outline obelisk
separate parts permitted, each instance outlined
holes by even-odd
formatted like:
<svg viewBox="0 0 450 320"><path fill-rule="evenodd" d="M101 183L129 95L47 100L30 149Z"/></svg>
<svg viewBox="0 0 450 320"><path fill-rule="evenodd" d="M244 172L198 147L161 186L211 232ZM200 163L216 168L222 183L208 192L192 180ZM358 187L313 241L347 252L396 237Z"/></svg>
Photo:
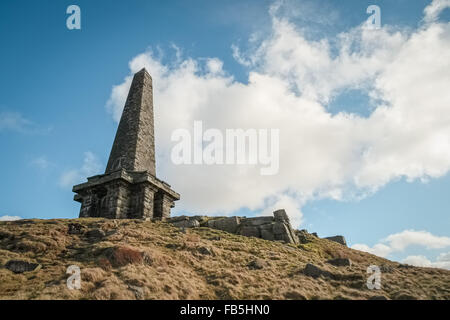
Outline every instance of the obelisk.
<svg viewBox="0 0 450 320"><path fill-rule="evenodd" d="M134 75L134 76L119 124L106 169L104 174L88 178L86 183L74 186L73 190L76 194L73 200L81 202L80 217L101 217L117 219L129 218L146 219L162 219L170 216L170 211L175 201L179 200L180 195L171 189L170 185L160 180L156 176L153 101L153 94L152 79L147 70L143 69Z"/></svg>

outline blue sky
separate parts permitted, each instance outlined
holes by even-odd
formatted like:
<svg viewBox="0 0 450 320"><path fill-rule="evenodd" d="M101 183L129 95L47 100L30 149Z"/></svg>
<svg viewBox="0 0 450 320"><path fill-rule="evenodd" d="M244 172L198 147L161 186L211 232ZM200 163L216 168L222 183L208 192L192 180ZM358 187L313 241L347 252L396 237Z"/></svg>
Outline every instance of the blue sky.
<svg viewBox="0 0 450 320"><path fill-rule="evenodd" d="M151 49L155 57L159 51L164 53L157 61L163 65L176 64L178 49L183 57L201 61L207 58L216 58L223 62L224 73L236 83L248 84L251 71L265 72L261 66L249 66L238 62L231 46L238 46L242 52L251 53L257 45L249 40L252 35L264 40L273 33L273 18L269 11L274 1L114 1L19 1L0 2L1 71L0 76L0 142L3 151L1 159L0 216L18 216L24 218L74 218L78 216L79 204L74 201L70 186L64 185L62 176L74 177L103 172L111 147L117 124L106 106L114 86L121 84L130 73L129 61ZM432 261L450 250L446 242L450 236L449 200L450 178L446 169L433 176L427 174L407 179L401 173L376 187L375 191L358 200L348 198L336 200L322 195L301 200L302 227L323 236L344 234L350 244L364 244L371 247L390 235L401 233L406 230L426 231L444 242L430 249L413 241L404 248L391 252L388 257L399 261L409 256L423 256ZM348 0L344 1L325 1L319 7L312 1L286 1L277 14L302 30L304 39L311 42L326 39L332 44L339 35L362 24L367 18L366 8L372 4L379 5L382 13L382 25L409 35L422 26L425 8L432 1L375 1ZM365 88L350 85L332 92L328 101L320 100L332 116L346 111L367 119L377 107L377 100L372 99ZM81 8L82 30L67 30L65 8L75 3ZM258 205L234 210L227 214L259 214ZM449 20L449 9L442 11L436 23L446 24ZM196 213L184 206L183 199L177 206L177 214Z"/></svg>

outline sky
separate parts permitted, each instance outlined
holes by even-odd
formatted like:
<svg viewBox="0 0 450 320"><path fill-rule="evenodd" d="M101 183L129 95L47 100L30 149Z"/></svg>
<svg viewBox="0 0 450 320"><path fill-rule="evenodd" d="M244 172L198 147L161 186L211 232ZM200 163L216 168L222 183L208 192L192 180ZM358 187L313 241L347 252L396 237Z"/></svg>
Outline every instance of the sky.
<svg viewBox="0 0 450 320"><path fill-rule="evenodd" d="M450 0L383 1L377 0L312 1L245 0L213 1L95 1L0 1L0 143L1 147L0 220L23 218L77 218L80 204L73 201L72 186L104 171L133 73L145 67L153 77L157 158L157 175L182 195L172 214L243 215L269 215L276 209L285 207L295 227L317 233L321 236L344 235L350 246L398 261L417 265L450 268L450 108ZM176 165L171 162L172 132L180 127L191 131L195 121L202 121L206 128L280 129L279 173L271 176L262 176L257 165ZM69 30L66 25L68 5L77 4L81 10L81 30ZM366 9L372 4L380 8L381 28L370 28L366 22L371 15Z"/></svg>

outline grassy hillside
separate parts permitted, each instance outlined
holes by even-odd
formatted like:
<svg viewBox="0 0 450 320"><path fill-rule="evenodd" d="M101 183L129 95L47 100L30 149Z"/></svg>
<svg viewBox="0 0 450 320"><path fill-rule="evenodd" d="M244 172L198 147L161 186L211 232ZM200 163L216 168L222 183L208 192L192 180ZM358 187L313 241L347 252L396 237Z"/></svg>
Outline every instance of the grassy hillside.
<svg viewBox="0 0 450 320"><path fill-rule="evenodd" d="M73 220L27 220L0 223L0 299L367 299L382 295L389 299L450 299L450 271L401 265L366 253L354 250L330 241L311 236L308 243L297 246L234 235L207 228L188 229L184 232L164 222L147 222L132 220L77 219ZM370 290L366 288L367 267L374 264L382 268L381 290ZM69 275L65 272L70 264L81 267L81 290L69 290L65 284ZM33 272L15 273L4 267L10 260L20 260L40 264ZM350 258L353 266L335 267L326 261L338 257ZM315 278L304 273L306 263L312 263L322 270L323 274Z"/></svg>

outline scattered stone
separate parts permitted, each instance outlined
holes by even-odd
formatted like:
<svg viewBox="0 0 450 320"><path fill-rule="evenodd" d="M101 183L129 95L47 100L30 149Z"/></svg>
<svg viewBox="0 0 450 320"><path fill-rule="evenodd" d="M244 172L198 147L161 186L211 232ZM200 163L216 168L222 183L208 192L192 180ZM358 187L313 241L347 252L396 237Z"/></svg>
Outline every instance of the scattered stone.
<svg viewBox="0 0 450 320"><path fill-rule="evenodd" d="M332 259L327 261L328 263L333 265L336 266L351 266L352 264L351 260L347 258L335 258L337 259Z"/></svg>
<svg viewBox="0 0 450 320"><path fill-rule="evenodd" d="M104 237L106 235L104 231L100 229L92 229L88 231L87 230L86 235L87 237L93 239L100 239Z"/></svg>
<svg viewBox="0 0 450 320"><path fill-rule="evenodd" d="M82 234L84 231L84 226L78 223L70 223L68 226L68 234Z"/></svg>
<svg viewBox="0 0 450 320"><path fill-rule="evenodd" d="M394 269L392 266L386 264L384 264L380 266L380 271L383 273L391 273L395 270Z"/></svg>
<svg viewBox="0 0 450 320"><path fill-rule="evenodd" d="M247 265L249 269L255 270L259 270L264 268L265 266L265 262L263 260L259 259L255 259L251 261Z"/></svg>
<svg viewBox="0 0 450 320"><path fill-rule="evenodd" d="M30 272L35 270L41 267L41 265L24 261L18 260L11 260L6 263L5 267L9 270L17 274L19 273Z"/></svg>
<svg viewBox="0 0 450 320"><path fill-rule="evenodd" d="M341 244L345 246L347 246L347 245L346 241L344 237L340 235L337 236L335 236L323 238L340 244Z"/></svg>
<svg viewBox="0 0 450 320"><path fill-rule="evenodd" d="M133 285L129 285L128 288L130 290L134 293L137 300L143 300L144 298L144 291L142 287L135 286Z"/></svg>
<svg viewBox="0 0 450 320"><path fill-rule="evenodd" d="M315 232L313 232L312 235L317 238L318 238L318 234Z"/></svg>
<svg viewBox="0 0 450 320"><path fill-rule="evenodd" d="M219 236L213 236L215 237L211 237L210 240L213 241L220 241L221 239L221 237Z"/></svg>
<svg viewBox="0 0 450 320"><path fill-rule="evenodd" d="M214 255L211 249L207 247L198 247L197 250L200 254L205 255Z"/></svg>
<svg viewBox="0 0 450 320"><path fill-rule="evenodd" d="M305 275L310 276L315 278L318 277L323 274L323 270L322 270L318 267L312 264L308 263L303 271Z"/></svg>
<svg viewBox="0 0 450 320"><path fill-rule="evenodd" d="M310 234L306 231L308 230L302 229L304 230L296 230L295 232L300 244L305 244L310 242L310 239L309 241L308 237Z"/></svg>

